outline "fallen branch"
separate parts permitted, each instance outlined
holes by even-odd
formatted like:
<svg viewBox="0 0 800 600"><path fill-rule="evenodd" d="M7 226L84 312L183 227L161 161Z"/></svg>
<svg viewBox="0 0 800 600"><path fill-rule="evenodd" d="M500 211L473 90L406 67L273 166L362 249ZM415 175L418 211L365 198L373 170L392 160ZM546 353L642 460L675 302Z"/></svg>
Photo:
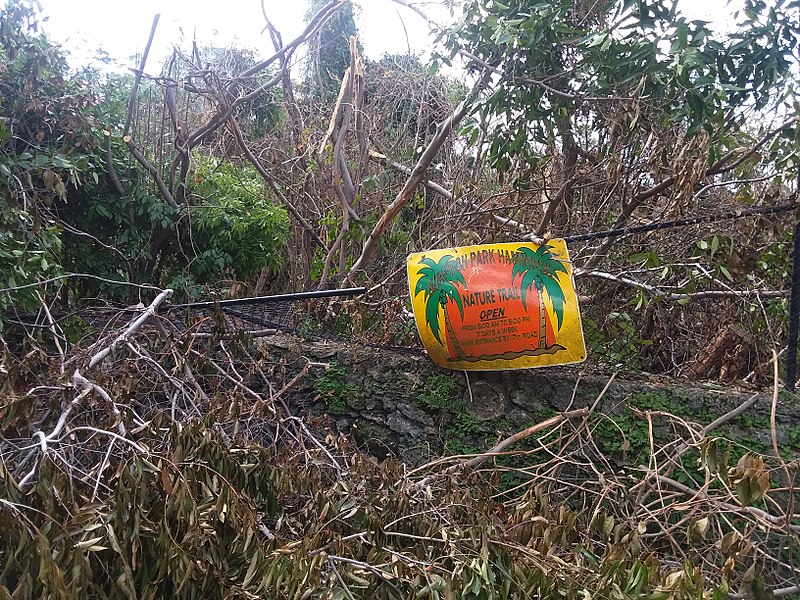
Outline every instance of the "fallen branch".
<svg viewBox="0 0 800 600"><path fill-rule="evenodd" d="M472 107L472 103L486 83L487 77L483 77L475 83L472 89L451 115L437 127L437 131L433 138L420 157L407 181L394 200L386 209L374 227L363 247L362 253L348 273L348 278L353 278L365 269L377 249L380 240L385 232L403 208L411 199L415 190L422 182L433 160L454 129L468 113Z"/></svg>
<svg viewBox="0 0 800 600"><path fill-rule="evenodd" d="M639 289L657 298L676 301L681 300L693 300L709 298L749 298L753 297L770 298L784 298L789 296L790 290L709 290L685 293L667 292L655 286L641 282L625 276L585 268L575 267L572 272L576 277L585 276L603 279Z"/></svg>
<svg viewBox="0 0 800 600"><path fill-rule="evenodd" d="M685 494L710 503L716 510L731 512L735 514L740 514L745 513L771 526L787 529L796 534L800 534L800 525L794 525L788 522L785 515L781 516L772 515L765 511L752 506L743 506L737 505L727 502L721 502L710 496L704 490L695 490L675 480L663 475L655 475L657 480Z"/></svg>
<svg viewBox="0 0 800 600"><path fill-rule="evenodd" d="M447 468L443 473L451 473L463 468L475 468L490 458L503 455L506 448L529 436L572 419L585 417L590 413L590 409L584 408L570 411L557 415L523 430L503 440L488 451L479 454L457 455L445 456L413 469L407 473L407 477L448 462L468 458L469 460L460 462ZM422 486L429 482L432 476L428 476L416 484Z"/></svg>
<svg viewBox="0 0 800 600"><path fill-rule="evenodd" d="M451 467L445 472L451 472L461 468L475 469L476 468L490 458L502 452L508 447L534 434L576 418L585 418L590 412L588 408L583 408L563 413L550 418L516 433L500 442L486 452L477 455L473 458L465 463Z"/></svg>
<svg viewBox="0 0 800 600"><path fill-rule="evenodd" d="M711 423L703 428L703 434L707 435L713 430L738 417L755 404L760 399L760 394L757 393L752 395L749 399L734 409L716 419Z"/></svg>
<svg viewBox="0 0 800 600"><path fill-rule="evenodd" d="M133 321L109 346L98 352L91 357L88 367L93 368L105 359L118 347L123 344L127 343L130 336L137 332L148 320L156 315L157 310L160 305L172 296L174 290L166 289L160 293L138 318Z"/></svg>
<svg viewBox="0 0 800 600"><path fill-rule="evenodd" d="M82 400L92 392L98 393L109 405L116 419L119 435L112 432L97 429L97 431L116 437L125 436L127 432L121 419L120 411L116 405L102 388L86 379L76 370L73 375L72 380L75 387L82 388L81 392L71 400L61 414L52 430L47 434L41 431L34 432L32 439L37 442L36 446L43 457L47 455L50 443L60 441L61 435L67 424L70 417ZM29 483L36 473L38 466L37 461L27 474L18 482L18 486L22 488ZM35 459L36 448L30 458ZM129 443L133 443L128 440L124 440Z"/></svg>
<svg viewBox="0 0 800 600"><path fill-rule="evenodd" d="M122 414L115 402L111 398L109 394L100 386L87 379L76 369L73 374L72 379L76 386L83 388L84 390L94 392L104 400L108 405L117 423L117 428L121 436L128 434L122 419Z"/></svg>

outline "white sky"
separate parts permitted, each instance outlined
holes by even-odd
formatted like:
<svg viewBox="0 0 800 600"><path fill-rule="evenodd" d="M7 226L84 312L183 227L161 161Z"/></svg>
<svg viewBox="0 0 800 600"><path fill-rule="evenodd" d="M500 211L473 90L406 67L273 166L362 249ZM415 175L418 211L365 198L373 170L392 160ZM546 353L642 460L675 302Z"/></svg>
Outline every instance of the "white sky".
<svg viewBox="0 0 800 600"><path fill-rule="evenodd" d="M201 44L225 46L235 42L240 46L255 49L260 56L272 55L272 45L267 34L262 32L265 24L260 0L40 0L45 16L49 18L43 29L72 53L71 66L76 68L89 61L96 50L102 49L118 60L123 67L133 67L146 42L154 14L161 13L148 71L156 71L174 44L188 51L193 36ZM357 23L365 53L370 58L378 58L384 53L425 53L432 45L432 38L424 21L412 11L389 0L353 0L358 7ZM283 36L284 42L290 41L302 31L308 0L264 0L267 14ZM733 11L726 0L680 0L679 5L686 17L711 20L724 28ZM433 2L422 2L429 15L444 24L452 20L445 6L435 6ZM742 0L733 0L734 5Z"/></svg>
<svg viewBox="0 0 800 600"><path fill-rule="evenodd" d="M267 56L273 53L273 46L267 33L260 0L40 0L47 21L44 30L74 55L71 66L78 67L77 61L87 61L100 47L126 66L135 66L133 57L143 52L155 12L161 15L151 55L155 62L150 64L151 68L158 64L174 44L188 50L192 39L196 38L201 45L225 46L232 43L257 50L258 55ZM357 24L366 55L371 58L378 58L384 53L423 52L431 47L432 38L424 21L410 10L388 0L355 0L358 7ZM307 0L264 0L267 15L282 35L284 42L289 42L303 31ZM441 7L427 9L432 16L449 21L449 12Z"/></svg>

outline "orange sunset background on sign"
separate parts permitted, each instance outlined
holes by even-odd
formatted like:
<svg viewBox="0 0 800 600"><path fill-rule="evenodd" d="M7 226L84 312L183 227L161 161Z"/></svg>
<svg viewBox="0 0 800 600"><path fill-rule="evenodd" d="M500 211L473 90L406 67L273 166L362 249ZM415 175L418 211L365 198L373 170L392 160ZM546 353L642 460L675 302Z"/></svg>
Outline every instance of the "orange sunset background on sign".
<svg viewBox="0 0 800 600"><path fill-rule="evenodd" d="M529 290L526 306L522 304L520 290L510 285L512 264L494 264L490 270L477 265L464 271L468 290L484 289L492 291L487 293L465 291L462 295L462 300L464 315L462 320L458 306L454 301L447 304L447 317L453 328L446 328L446 342L450 358L476 358L532 351L540 348L539 313L540 296L535 288ZM544 334L546 348L556 351L564 347L557 348L550 315L546 311ZM471 305L463 300L465 296L469 298L475 296L475 304Z"/></svg>
<svg viewBox="0 0 800 600"><path fill-rule="evenodd" d="M408 260L409 283L417 326L428 353L436 363L449 368L476 370L520 368L579 362L586 357L578 307L566 247L562 240L552 240L545 246L527 243L486 245L439 250L411 255Z"/></svg>

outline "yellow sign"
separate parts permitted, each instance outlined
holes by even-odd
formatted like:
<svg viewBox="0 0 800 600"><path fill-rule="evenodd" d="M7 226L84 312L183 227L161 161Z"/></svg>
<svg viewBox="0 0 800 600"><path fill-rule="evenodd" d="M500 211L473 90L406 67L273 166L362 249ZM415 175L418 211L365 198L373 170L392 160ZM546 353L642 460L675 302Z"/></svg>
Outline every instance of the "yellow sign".
<svg viewBox="0 0 800 600"><path fill-rule="evenodd" d="M409 255L407 263L409 285L416 325L428 354L435 363L446 368L465 370L500 370L569 364L584 361L586 354L578 305L567 248L563 240L555 239L542 246L531 243L505 243L436 250Z"/></svg>

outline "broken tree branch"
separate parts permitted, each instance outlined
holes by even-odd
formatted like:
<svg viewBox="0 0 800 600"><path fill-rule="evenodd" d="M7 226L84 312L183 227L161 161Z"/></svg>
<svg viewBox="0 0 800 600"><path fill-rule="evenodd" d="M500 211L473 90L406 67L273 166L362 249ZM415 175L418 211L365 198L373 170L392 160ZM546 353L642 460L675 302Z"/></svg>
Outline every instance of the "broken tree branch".
<svg viewBox="0 0 800 600"><path fill-rule="evenodd" d="M463 467L472 469L476 468L490 458L501 453L508 447L534 434L559 425L571 419L586 417L589 413L589 408L582 408L560 414L552 417L516 433L503 440L484 453L478 455L466 462L450 468L448 471Z"/></svg>
<svg viewBox="0 0 800 600"><path fill-rule="evenodd" d="M95 367L108 357L116 348L123 344L127 343L128 339L134 334L150 319L155 316L160 305L171 297L173 293L173 289L165 289L157 296L138 318L137 318L108 346L92 356L89 363L89 368Z"/></svg>
<svg viewBox="0 0 800 600"><path fill-rule="evenodd" d="M572 272L576 276L588 276L603 279L627 286L639 289L656 298L676 301L709 298L750 298L754 297L769 298L783 298L789 296L790 290L707 290L696 292L681 293L665 291L655 286L638 281L625 276L585 268L575 267Z"/></svg>
<svg viewBox="0 0 800 600"><path fill-rule="evenodd" d="M482 89L486 82L487 78L483 77L475 83L472 89L451 115L437 127L437 131L427 148L423 152L406 183L393 201L387 208L374 227L367 240L360 256L348 273L348 277L352 278L364 270L371 260L384 233L402 209L410 200L417 187L422 183L427 171L436 155L455 128L467 114L472 107L472 103Z"/></svg>
<svg viewBox="0 0 800 600"><path fill-rule="evenodd" d="M344 274L346 268L347 248L347 236L352 212L351 203L355 198L355 191L343 153L344 142L353 122L354 113L362 108L358 104L356 82L359 77L363 80L363 65L359 56L355 37L351 36L349 42L351 57L351 63L344 75L336 106L333 113L328 131L330 137L322 142L332 141L333 151L331 171L332 187L341 207L342 221L339 232L327 255L320 280L319 289L326 289L334 254L337 250L339 254L338 274ZM341 113L341 122L337 129L336 124Z"/></svg>

